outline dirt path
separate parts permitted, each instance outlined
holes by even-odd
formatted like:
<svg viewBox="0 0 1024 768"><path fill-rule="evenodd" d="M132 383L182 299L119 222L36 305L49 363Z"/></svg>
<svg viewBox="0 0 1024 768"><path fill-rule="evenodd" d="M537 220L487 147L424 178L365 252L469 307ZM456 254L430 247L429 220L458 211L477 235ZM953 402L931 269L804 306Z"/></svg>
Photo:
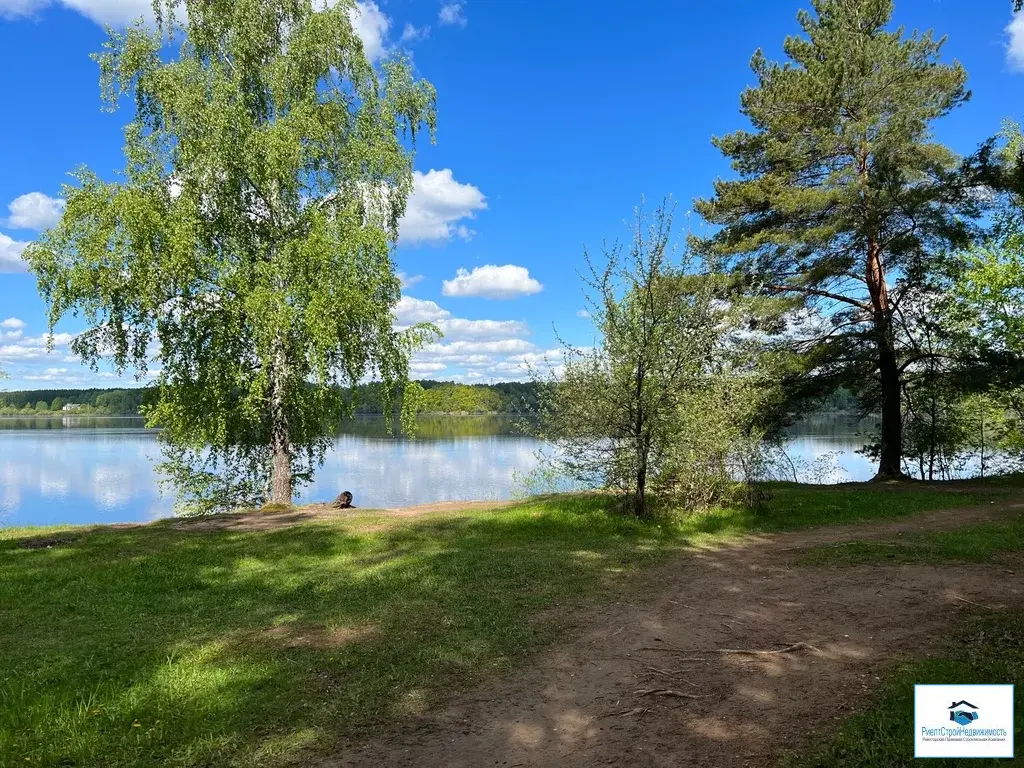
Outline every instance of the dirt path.
<svg viewBox="0 0 1024 768"><path fill-rule="evenodd" d="M325 764L331 768L535 766L767 766L784 750L828 738L837 723L857 707L898 657L924 655L938 646L960 613L982 609L966 600L995 608L1024 609L1024 565L910 566L827 568L792 567L799 550L827 542L887 538L911 531L954 527L986 520L1021 516L1024 498L979 507L932 513L901 520L749 538L729 547L677 555L623 590L619 599L585 611L567 640L506 679L483 685L443 710L398 726L395 731L369 743L350 744ZM722 653L723 649L777 651L769 654ZM686 697L642 692L666 688ZM782 653L796 643L808 644Z"/></svg>

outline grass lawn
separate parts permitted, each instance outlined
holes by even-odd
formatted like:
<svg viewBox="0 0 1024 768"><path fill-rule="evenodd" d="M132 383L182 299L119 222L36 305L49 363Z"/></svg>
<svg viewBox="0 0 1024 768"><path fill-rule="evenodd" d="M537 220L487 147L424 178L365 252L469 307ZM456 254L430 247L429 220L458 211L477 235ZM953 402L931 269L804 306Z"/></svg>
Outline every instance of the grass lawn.
<svg viewBox="0 0 1024 768"><path fill-rule="evenodd" d="M979 562L994 562L1024 551L1024 515L1020 515L1016 520L967 526L955 530L906 534L897 541L883 542L852 542L813 548L801 557L800 564L837 566L861 564L926 563L934 564L952 561Z"/></svg>
<svg viewBox="0 0 1024 768"><path fill-rule="evenodd" d="M931 509L978 503L1004 491L1003 482L954 492L927 486L845 486L832 489L776 484L764 511L728 510L646 525L607 513L607 499L592 495L531 500L501 512L484 510L402 519L367 514L264 532L175 530L168 522L128 529L0 529L0 766L281 766L332 750L363 731L428 708L482 676L503 671L556 636L568 607L601 594L601 588L673 550L745 533L904 515ZM51 548L27 548L24 543L45 533L75 539Z"/></svg>

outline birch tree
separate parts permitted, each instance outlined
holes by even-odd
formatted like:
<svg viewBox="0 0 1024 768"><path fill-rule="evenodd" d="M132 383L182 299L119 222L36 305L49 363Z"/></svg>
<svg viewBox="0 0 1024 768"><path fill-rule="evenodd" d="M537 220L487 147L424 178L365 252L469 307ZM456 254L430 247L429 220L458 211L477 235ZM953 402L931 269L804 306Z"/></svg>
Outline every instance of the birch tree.
<svg viewBox="0 0 1024 768"><path fill-rule="evenodd" d="M413 150L418 131L435 129L435 92L428 82L415 80L408 62L397 58L372 67L352 23L353 0L322 6L306 0L174 0L156 4L156 25L113 32L97 59L103 100L110 111L123 105L135 111L124 131L125 166L120 178L109 182L88 168L78 169L63 193L68 205L60 223L24 252L49 308L50 328L69 314L80 315L89 327L73 341L73 350L94 365L109 358L117 370L155 376L160 397L146 412L150 426L162 427L171 476L185 498L215 500L219 506L259 501L290 505L295 488L318 467L338 418L352 405L341 396L342 387L373 377L383 382L385 412L390 415L393 395L407 377L409 353L433 332L425 326L394 332L391 313L401 294L391 254L412 182Z"/></svg>

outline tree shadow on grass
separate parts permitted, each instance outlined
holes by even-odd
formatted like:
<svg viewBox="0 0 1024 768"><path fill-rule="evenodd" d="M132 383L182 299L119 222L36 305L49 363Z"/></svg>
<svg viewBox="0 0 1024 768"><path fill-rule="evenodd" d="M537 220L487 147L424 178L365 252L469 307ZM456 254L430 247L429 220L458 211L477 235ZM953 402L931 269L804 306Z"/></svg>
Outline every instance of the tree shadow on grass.
<svg viewBox="0 0 1024 768"><path fill-rule="evenodd" d="M674 531L606 515L599 499L574 502L544 500L501 512L426 517L379 530L348 530L343 521L260 532L185 532L160 524L136 528L76 531L77 540L47 549L25 549L23 536L0 542L0 763L89 766L190 766L282 764L307 750L322 751L379 723L435 706L450 691L497 670L551 638L556 626L531 619L547 606L577 599L609 574L635 568L679 542Z"/></svg>

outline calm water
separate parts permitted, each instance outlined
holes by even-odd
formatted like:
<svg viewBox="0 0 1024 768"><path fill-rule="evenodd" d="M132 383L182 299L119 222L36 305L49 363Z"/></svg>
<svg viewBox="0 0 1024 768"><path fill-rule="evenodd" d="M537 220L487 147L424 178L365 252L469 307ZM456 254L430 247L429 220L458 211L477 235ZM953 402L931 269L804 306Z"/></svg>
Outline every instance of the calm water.
<svg viewBox="0 0 1024 768"><path fill-rule="evenodd" d="M153 466L159 452L155 431L143 429L141 420L79 417L0 419L0 525L34 525L144 521L172 515L173 499L161 496ZM380 419L361 419L345 424L313 486L303 490L304 500L328 500L349 489L360 507L389 507L448 500L506 499L522 486L519 478L536 468L539 443L515 433L510 421L496 417L423 418L417 440L387 438ZM857 437L858 424L834 418L803 423L794 431L788 450L803 480L826 482L867 479L874 473L871 462L853 452L864 442Z"/></svg>

